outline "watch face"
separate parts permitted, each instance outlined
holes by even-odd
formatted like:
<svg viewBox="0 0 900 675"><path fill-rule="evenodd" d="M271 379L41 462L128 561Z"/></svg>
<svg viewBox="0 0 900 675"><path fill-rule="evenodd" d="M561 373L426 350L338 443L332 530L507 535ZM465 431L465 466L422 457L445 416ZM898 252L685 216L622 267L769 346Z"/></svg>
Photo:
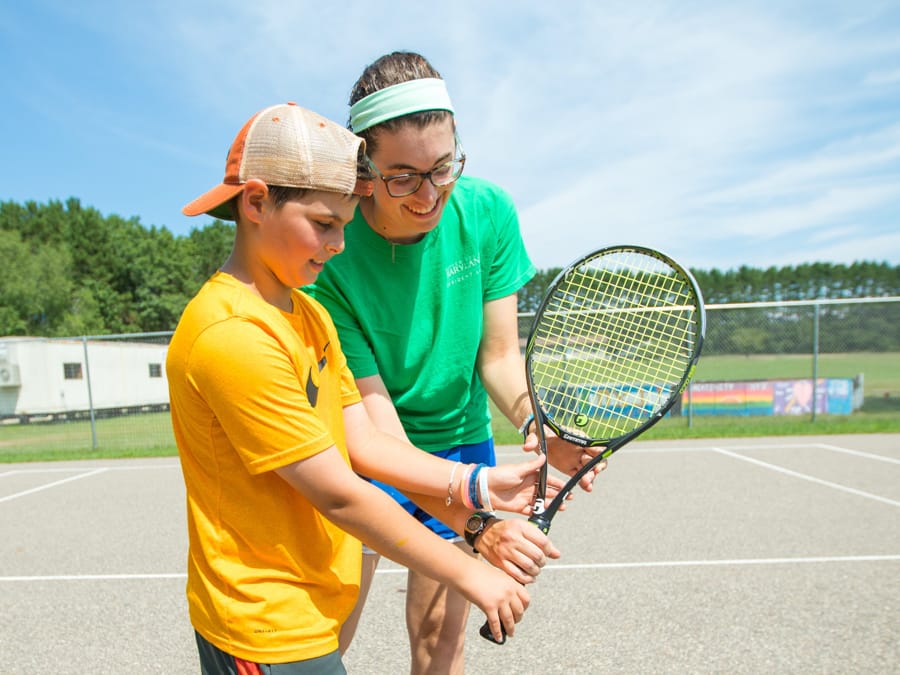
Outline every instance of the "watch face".
<svg viewBox="0 0 900 675"><path fill-rule="evenodd" d="M465 526L467 531L473 532L478 531L482 525L483 519L481 515L477 514L473 514L468 518Z"/></svg>

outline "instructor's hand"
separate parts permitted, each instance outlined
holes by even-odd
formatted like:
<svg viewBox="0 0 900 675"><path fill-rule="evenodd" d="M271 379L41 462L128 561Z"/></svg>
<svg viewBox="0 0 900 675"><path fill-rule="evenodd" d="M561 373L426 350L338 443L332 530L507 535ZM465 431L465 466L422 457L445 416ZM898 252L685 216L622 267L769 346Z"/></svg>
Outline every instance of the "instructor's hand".
<svg viewBox="0 0 900 675"><path fill-rule="evenodd" d="M549 559L558 559L562 554L538 527L522 519L497 519L490 522L476 540L476 547L480 554L489 562L506 573L521 584L533 583Z"/></svg>
<svg viewBox="0 0 900 675"><path fill-rule="evenodd" d="M606 449L602 446L598 447L587 448L565 441L554 434L550 428L545 426L544 429L547 442L547 450L550 466L568 476L573 476L585 465ZM607 461L603 460L582 476L578 485L586 492L592 492L594 479L607 467ZM539 447L537 433L530 433L525 440L523 447L524 451L539 452Z"/></svg>

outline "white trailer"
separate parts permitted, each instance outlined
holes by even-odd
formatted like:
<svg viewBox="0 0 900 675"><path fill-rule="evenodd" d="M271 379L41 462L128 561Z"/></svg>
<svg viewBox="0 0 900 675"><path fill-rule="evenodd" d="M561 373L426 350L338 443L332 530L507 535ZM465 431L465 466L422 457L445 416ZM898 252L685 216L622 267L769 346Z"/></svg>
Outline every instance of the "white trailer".
<svg viewBox="0 0 900 675"><path fill-rule="evenodd" d="M92 414L103 415L167 409L169 400L165 366L168 339L160 343L84 338L59 339L28 337L0 337L0 420L23 422L84 417ZM115 336L137 339L143 336Z"/></svg>

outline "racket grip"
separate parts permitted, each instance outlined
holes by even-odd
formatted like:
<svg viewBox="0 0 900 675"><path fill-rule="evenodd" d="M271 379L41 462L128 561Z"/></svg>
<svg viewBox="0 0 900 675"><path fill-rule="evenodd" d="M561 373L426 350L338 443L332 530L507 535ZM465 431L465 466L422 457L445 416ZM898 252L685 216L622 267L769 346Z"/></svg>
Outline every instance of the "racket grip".
<svg viewBox="0 0 900 675"><path fill-rule="evenodd" d="M506 643L506 632L501 623L502 638L499 642L495 639L490 629L489 623L486 620L479 630L480 635L485 639L495 644L502 645Z"/></svg>
<svg viewBox="0 0 900 675"><path fill-rule="evenodd" d="M546 536L549 532L550 526L550 519L546 517L544 513L534 514L529 518L529 522L537 526Z"/></svg>

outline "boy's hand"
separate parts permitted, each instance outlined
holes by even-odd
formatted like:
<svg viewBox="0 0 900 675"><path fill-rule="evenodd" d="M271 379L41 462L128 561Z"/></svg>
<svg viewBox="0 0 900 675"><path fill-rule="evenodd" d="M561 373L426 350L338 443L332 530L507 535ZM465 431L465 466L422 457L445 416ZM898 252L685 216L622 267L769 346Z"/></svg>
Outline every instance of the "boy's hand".
<svg viewBox="0 0 900 675"><path fill-rule="evenodd" d="M482 563L474 558L469 558L475 567L474 574L464 573L459 576L459 591L470 601L477 606L485 613L490 630L497 642L504 641L504 633L509 636L514 636L515 625L522 617L530 602L530 597L525 587L497 568Z"/></svg>

